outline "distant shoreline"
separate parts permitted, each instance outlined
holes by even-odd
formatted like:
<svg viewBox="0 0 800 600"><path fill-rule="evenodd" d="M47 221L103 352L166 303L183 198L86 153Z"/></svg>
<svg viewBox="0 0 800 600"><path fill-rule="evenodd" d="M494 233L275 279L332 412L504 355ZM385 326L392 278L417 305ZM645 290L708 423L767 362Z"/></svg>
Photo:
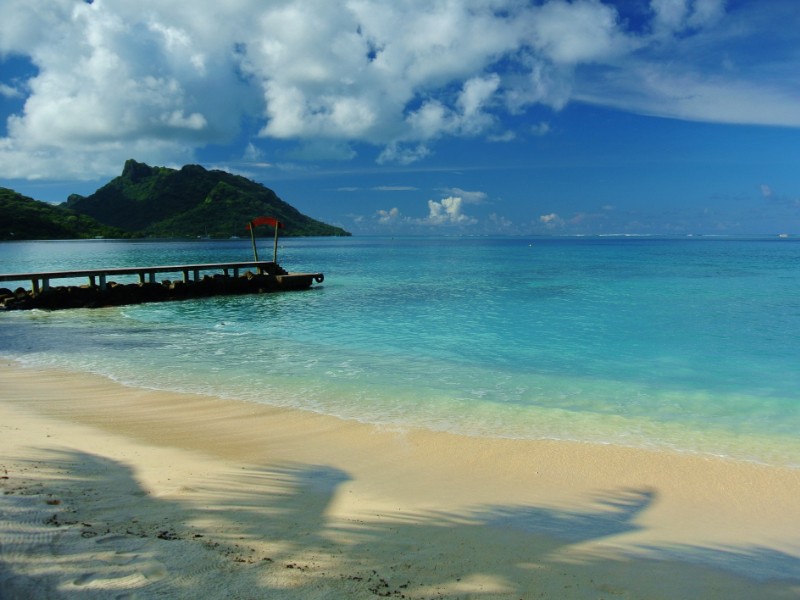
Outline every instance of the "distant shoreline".
<svg viewBox="0 0 800 600"><path fill-rule="evenodd" d="M294 235L290 233L281 235L281 243L286 240L321 239L355 239L359 240L380 239L388 239L412 241L416 239L451 239L455 238L472 239L502 239L528 241L532 242L552 240L573 240L600 241L605 240L656 241L660 240L709 242L720 241L759 241L796 242L800 241L800 234L773 233L761 234L603 234L579 234L545 235L541 234L491 235L466 234L460 235L396 235L388 234L306 235ZM212 243L237 242L250 243L249 236L220 236L146 237L132 234L128 237L107 237L103 236L60 238L0 238L0 243L24 243L28 242L45 243L78 242L98 243L107 242L132 243ZM271 241L272 235L260 232L255 237L260 242Z"/></svg>

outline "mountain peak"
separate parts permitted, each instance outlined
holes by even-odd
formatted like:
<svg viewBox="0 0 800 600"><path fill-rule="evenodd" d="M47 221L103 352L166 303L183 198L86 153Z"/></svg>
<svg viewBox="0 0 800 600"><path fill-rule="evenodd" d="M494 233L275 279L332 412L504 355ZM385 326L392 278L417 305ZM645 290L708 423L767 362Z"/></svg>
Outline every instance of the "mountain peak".
<svg viewBox="0 0 800 600"><path fill-rule="evenodd" d="M146 164L138 162L133 159L129 159L125 162L121 177L129 180L133 182L136 182L153 174L153 168Z"/></svg>
<svg viewBox="0 0 800 600"><path fill-rule="evenodd" d="M125 162L122 174L87 197L71 196L67 205L74 211L91 216L102 223L122 229L130 234L152 237L195 237L199 235L228 238L234 235L245 235L245 225L256 216L267 215L274 216L286 225L285 234L291 236L346 236L350 234L342 229L323 223L305 215L278 197L273 190L244 177L217 170L209 171L199 165L186 165L179 170L163 167L154 167L130 159Z"/></svg>

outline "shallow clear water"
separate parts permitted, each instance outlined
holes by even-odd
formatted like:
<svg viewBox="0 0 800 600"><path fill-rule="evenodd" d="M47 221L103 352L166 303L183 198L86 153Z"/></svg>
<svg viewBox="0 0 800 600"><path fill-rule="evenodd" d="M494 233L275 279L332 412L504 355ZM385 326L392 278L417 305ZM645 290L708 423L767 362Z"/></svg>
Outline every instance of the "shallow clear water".
<svg viewBox="0 0 800 600"><path fill-rule="evenodd" d="M800 466L800 347L795 339L800 329L800 243L793 240L708 238L345 238L282 240L278 261L289 270L324 271L325 283L306 292L218 298L93 310L0 313L0 355L27 363L100 373L130 385L195 392L304 409L391 426L419 426L481 436L568 439L673 449ZM0 272L249 260L251 253L249 240L218 242L33 242L0 244Z"/></svg>

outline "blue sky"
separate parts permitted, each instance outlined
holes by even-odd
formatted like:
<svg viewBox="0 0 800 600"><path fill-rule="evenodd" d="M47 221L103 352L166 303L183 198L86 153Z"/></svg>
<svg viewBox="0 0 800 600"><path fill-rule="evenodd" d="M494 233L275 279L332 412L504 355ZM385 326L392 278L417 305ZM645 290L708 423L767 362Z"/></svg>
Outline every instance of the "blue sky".
<svg viewBox="0 0 800 600"><path fill-rule="evenodd" d="M341 0L241 0L176 3L153 0L4 0L0 7L0 185L41 200L63 202L70 193L89 194L120 172L126 158L175 168L191 162L240 174L265 184L306 214L360 234L419 234L800 233L800 7L796 0Z"/></svg>

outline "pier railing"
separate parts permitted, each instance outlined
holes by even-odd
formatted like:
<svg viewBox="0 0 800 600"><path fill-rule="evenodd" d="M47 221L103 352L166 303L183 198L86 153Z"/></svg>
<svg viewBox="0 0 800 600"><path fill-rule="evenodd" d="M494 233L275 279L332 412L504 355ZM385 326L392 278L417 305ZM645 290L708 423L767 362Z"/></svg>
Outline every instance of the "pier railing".
<svg viewBox="0 0 800 600"><path fill-rule="evenodd" d="M22 273L0 274L0 282L16 282L31 281L33 294L37 294L49 288L51 280L86 277L90 286L94 287L98 285L101 290L105 290L110 277L125 275L138 275L140 283L156 283L156 274L169 273L182 273L184 282L199 281L202 273L214 272L221 273L227 276L239 277L239 270L254 268L261 274L272 275L279 275L287 273L276 263L271 261L250 261L242 262L138 267L130 267Z"/></svg>

